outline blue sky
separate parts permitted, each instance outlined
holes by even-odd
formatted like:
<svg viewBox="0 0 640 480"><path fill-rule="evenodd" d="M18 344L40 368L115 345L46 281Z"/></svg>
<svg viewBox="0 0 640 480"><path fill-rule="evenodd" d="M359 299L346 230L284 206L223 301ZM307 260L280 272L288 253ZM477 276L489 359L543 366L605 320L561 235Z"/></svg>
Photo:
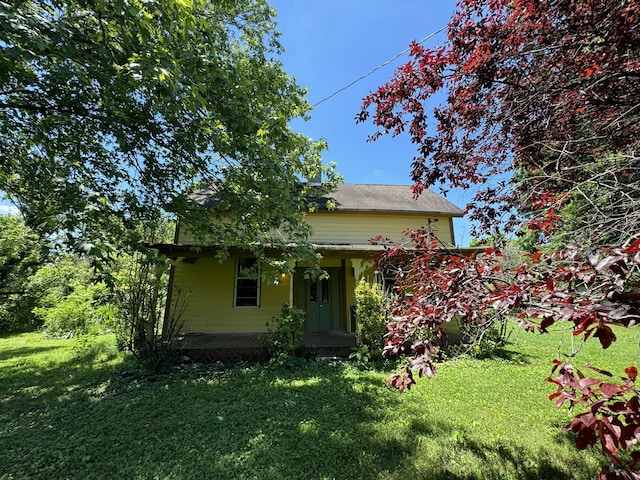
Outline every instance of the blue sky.
<svg viewBox="0 0 640 480"><path fill-rule="evenodd" d="M278 30L282 33L281 39L285 52L281 59L288 74L294 76L300 85L308 88L308 99L311 104L316 103L392 58L407 48L412 40L420 40L446 25L455 7L455 0L400 0L392 3L380 0L270 0L271 4L277 9ZM356 124L355 119L363 97L383 84L392 76L395 68L407 62L409 58L406 54L315 108L309 122L294 122L293 128L315 139L326 138L330 150L324 155L325 161L336 161L346 183L410 184L410 166L416 150L407 137L383 138L370 144L365 140L374 130L372 123ZM470 222L457 219L455 225L456 240L459 245L467 245L470 240ZM470 192L449 192L447 199L462 208L471 200ZM424 43L428 46L441 45L447 36L443 31Z"/></svg>

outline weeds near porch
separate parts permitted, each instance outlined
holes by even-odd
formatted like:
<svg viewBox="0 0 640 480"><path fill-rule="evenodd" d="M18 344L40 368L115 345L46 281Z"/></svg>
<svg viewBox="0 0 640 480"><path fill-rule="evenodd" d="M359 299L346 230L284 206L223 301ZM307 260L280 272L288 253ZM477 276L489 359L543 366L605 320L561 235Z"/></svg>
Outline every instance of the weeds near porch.
<svg viewBox="0 0 640 480"><path fill-rule="evenodd" d="M369 349L367 345L352 347L352 352L348 358L354 362L354 363L361 368L367 368L369 365Z"/></svg>
<svg viewBox="0 0 640 480"><path fill-rule="evenodd" d="M260 341L272 357L278 358L284 355L293 356L305 356L303 351L306 351L303 344L303 328L306 316L305 311L284 303L281 310L280 316L274 318L266 324L270 335L260 337Z"/></svg>

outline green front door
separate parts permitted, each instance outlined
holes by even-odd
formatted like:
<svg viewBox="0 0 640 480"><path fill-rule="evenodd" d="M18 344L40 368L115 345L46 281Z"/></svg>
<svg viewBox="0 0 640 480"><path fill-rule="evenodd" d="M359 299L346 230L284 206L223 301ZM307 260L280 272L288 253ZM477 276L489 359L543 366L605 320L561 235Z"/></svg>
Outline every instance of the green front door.
<svg viewBox="0 0 640 480"><path fill-rule="evenodd" d="M325 268L328 274L328 278L320 279L302 279L302 274L297 277L304 282L304 288L300 288L300 293L303 298L300 298L299 304L304 306L307 316L307 321L304 329L311 331L328 331L340 329L340 277L338 268Z"/></svg>
<svg viewBox="0 0 640 480"><path fill-rule="evenodd" d="M331 330L331 299L330 278L325 279L311 280L307 280L306 285L307 290L306 294L307 302L306 308L307 314L307 329L313 331L327 331Z"/></svg>

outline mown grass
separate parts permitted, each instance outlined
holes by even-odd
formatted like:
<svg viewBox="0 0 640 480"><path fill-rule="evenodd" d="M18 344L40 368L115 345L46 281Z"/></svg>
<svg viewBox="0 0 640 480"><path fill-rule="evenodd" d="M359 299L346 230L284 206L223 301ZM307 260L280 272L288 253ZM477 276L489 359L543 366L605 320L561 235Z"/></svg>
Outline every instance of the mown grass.
<svg viewBox="0 0 640 480"><path fill-rule="evenodd" d="M596 477L602 456L596 451L578 452L561 428L571 416L566 410L557 410L547 399L554 386L544 382L559 346L559 334L540 336L517 331L501 357L484 360L468 359L443 363L436 378L420 381L411 392L400 394L383 385L388 372L363 372L346 363L317 363L300 370L272 366L239 367L224 371L202 372L195 368L160 376L144 376L132 369L131 360L116 352L112 337L100 337L88 345L79 345L73 340L47 340L37 333L0 337L0 479L36 478L53 479L125 478L288 479L591 479ZM637 362L637 331L624 331L609 351L601 351L596 340L589 341L574 363L589 362L621 373L624 366ZM567 334L562 350L570 346Z"/></svg>

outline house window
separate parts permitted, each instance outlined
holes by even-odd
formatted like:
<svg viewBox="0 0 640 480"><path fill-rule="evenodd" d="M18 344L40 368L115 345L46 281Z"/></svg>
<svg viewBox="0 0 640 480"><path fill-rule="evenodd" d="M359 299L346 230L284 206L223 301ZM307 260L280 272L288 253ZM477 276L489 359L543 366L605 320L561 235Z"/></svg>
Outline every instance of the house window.
<svg viewBox="0 0 640 480"><path fill-rule="evenodd" d="M259 307L260 280L260 271L256 259L250 258L237 258L234 301L234 307Z"/></svg>

